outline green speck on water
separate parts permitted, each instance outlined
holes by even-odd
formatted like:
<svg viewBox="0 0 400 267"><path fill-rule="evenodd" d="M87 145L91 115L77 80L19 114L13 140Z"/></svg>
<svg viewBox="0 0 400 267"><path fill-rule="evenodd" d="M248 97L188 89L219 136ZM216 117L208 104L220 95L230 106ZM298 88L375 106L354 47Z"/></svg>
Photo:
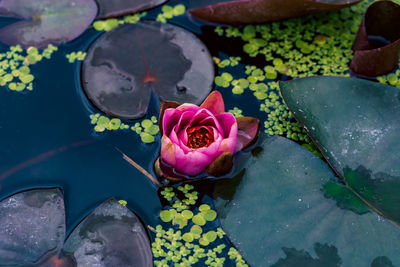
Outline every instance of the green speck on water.
<svg viewBox="0 0 400 267"><path fill-rule="evenodd" d="M50 59L53 52L57 50L57 47L50 45L41 52L37 48L33 47L29 47L27 50L23 50L18 44L17 46L10 46L9 50L4 53L0 53L0 86L7 86L11 91L15 91L20 92L26 90L33 91L33 84L34 76L30 72L30 66L42 60L43 58Z"/></svg>
<svg viewBox="0 0 400 267"><path fill-rule="evenodd" d="M93 28L98 31L110 31L120 25L127 24L134 24L138 22L142 18L146 16L148 12L141 12L143 13L138 13L133 15L129 15L119 19L115 18L112 18L104 20L98 20L93 23Z"/></svg>
<svg viewBox="0 0 400 267"><path fill-rule="evenodd" d="M198 214L194 216L193 216L192 220L194 224L201 226L204 226L206 224L206 220L204 218L202 213L200 213Z"/></svg>
<svg viewBox="0 0 400 267"><path fill-rule="evenodd" d="M147 143L153 143L155 140L154 136L150 135L149 133L143 132L141 133L140 134L140 135L142 142Z"/></svg>
<svg viewBox="0 0 400 267"><path fill-rule="evenodd" d="M127 201L123 200L119 200L118 203L124 206L128 205L127 204Z"/></svg>
<svg viewBox="0 0 400 267"><path fill-rule="evenodd" d="M170 19L177 16L183 15L186 11L186 7L182 4L179 4L173 7L168 5L163 5L161 9L162 13L159 13L157 16L156 21L158 21L162 23L166 23L168 18L169 19Z"/></svg>

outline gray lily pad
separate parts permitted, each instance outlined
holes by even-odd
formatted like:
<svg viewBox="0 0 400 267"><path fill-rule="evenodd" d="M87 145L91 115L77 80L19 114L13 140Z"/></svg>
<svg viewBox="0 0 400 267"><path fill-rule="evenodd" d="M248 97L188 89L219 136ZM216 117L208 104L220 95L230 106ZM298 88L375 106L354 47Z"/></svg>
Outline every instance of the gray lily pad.
<svg viewBox="0 0 400 267"><path fill-rule="evenodd" d="M339 182L328 165L303 147L283 137L274 136L266 139L261 144L262 151L246 163L244 176L240 179L219 183L216 188L216 206L223 228L249 264L253 266L369 266L379 261L390 262L395 266L400 265L400 230L391 222L372 212L361 214L343 206L334 199L326 197L323 188L326 183ZM232 189L230 197L218 193Z"/></svg>
<svg viewBox="0 0 400 267"><path fill-rule="evenodd" d="M99 8L98 18L106 18L111 17L120 16L141 11L152 8L163 3L168 0L95 0L98 4Z"/></svg>
<svg viewBox="0 0 400 267"><path fill-rule="evenodd" d="M136 215L113 199L111 199L100 206L80 224L74 230L67 240L64 247L64 253L74 255L78 266L95 266L100 263L100 266L153 266L152 255L150 244L147 234L141 222Z"/></svg>
<svg viewBox="0 0 400 267"><path fill-rule="evenodd" d="M94 0L56 0L58 1L48 0L35 1L29 0L2 0L0 3L0 16L20 18L23 19L0 29L0 41L8 45L20 45L24 47L34 46L39 48L43 48L50 44L57 45L63 42L67 42L76 38L88 27L96 16L97 12L97 6Z"/></svg>
<svg viewBox="0 0 400 267"><path fill-rule="evenodd" d="M0 202L0 266L25 266L35 263L52 252L57 253L61 248L64 241L65 233L65 216L64 203L61 191L57 189L44 189L42 190L34 190L28 191L14 195Z"/></svg>
<svg viewBox="0 0 400 267"><path fill-rule="evenodd" d="M327 160L340 176L345 179L347 185L374 207L376 211L395 221L400 222L400 126L399 120L400 114L400 92L397 88L365 80L340 77L310 77L280 84L283 98L295 117L304 127L321 151Z"/></svg>
<svg viewBox="0 0 400 267"><path fill-rule="evenodd" d="M112 116L129 119L135 119L145 115L150 100L150 96L153 91L162 101L175 101L179 103L189 102L199 104L204 100L211 90L214 76L214 69L211 57L206 47L195 35L183 29L173 25L154 22L140 22L142 23L125 25L105 33L94 42L89 49L83 65L82 75L84 91L93 104L102 111Z"/></svg>

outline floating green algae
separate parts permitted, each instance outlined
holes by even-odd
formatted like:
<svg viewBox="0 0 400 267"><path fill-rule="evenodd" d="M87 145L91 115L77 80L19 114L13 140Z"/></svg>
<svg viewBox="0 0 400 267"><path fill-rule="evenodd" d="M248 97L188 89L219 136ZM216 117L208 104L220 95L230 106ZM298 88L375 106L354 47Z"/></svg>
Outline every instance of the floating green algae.
<svg viewBox="0 0 400 267"><path fill-rule="evenodd" d="M69 63L74 63L77 59L78 61L82 61L84 60L86 56L86 52L78 51L76 52L72 52L66 55L67 60L68 58Z"/></svg>
<svg viewBox="0 0 400 267"><path fill-rule="evenodd" d="M241 117L243 117L242 111L243 113L243 111L237 107L233 107L235 108L228 110L228 112L232 113L236 118Z"/></svg>
<svg viewBox="0 0 400 267"><path fill-rule="evenodd" d="M381 83L390 85L400 88L400 62L399 60L398 68L391 73L389 73L389 74L377 77L377 80Z"/></svg>
<svg viewBox="0 0 400 267"><path fill-rule="evenodd" d="M45 58L50 59L53 52L57 51L57 47L50 45L45 49L41 53L36 47L30 47L25 50L21 48L18 44L17 46L10 46L9 50L4 53L0 53L0 86L7 86L9 90L14 91L20 92L26 90L33 91L33 81L35 78L31 72L30 65L33 65Z"/></svg>
<svg viewBox="0 0 400 267"><path fill-rule="evenodd" d="M236 66L240 63L241 59L241 57L231 57L222 60L217 57L213 57L213 60L215 63L219 68L232 67Z"/></svg>
<svg viewBox="0 0 400 267"><path fill-rule="evenodd" d="M225 233L220 227L213 231L207 224L216 220L217 216L216 212L207 204L201 204L198 208L195 205L198 199L198 192L194 190L194 185L186 184L179 186L175 189L171 187L164 188L160 194L170 203L160 213L160 218L166 225L171 227L166 230L162 225L158 225L154 228L149 226L150 230L156 233L156 237L152 245L152 249L155 260L153 265L160 266L191 266L197 263L201 263L205 266L223 266L228 259L222 255L228 255L230 260L236 261L236 266L246 267L247 265L238 251L232 247L228 249L226 245L217 240L224 239ZM184 194L184 198L180 199L176 196ZM178 191L175 194L174 190Z"/></svg>
<svg viewBox="0 0 400 267"><path fill-rule="evenodd" d="M261 25L248 25L244 27L215 27L214 31L219 36L241 42L243 51L248 57L257 59L257 66L250 64L246 65L231 63L234 56L230 55L227 59L220 59L214 56L214 61L219 69L219 75L214 78L216 86L226 89L231 89L233 95L241 95L247 91L251 92L260 103L260 111L265 112L264 125L264 131L270 135L281 135L307 145L305 146L314 153L320 155L313 145L303 128L296 122L291 113L283 102L277 81L288 78L297 78L307 76L322 75L349 76L349 64L352 58L352 45L365 11L369 4L369 1L335 12L325 13ZM400 86L400 72L378 78L383 82ZM243 63L247 60L242 58L238 62Z"/></svg>
<svg viewBox="0 0 400 267"><path fill-rule="evenodd" d="M164 23L168 22L167 21L167 19L171 19L174 17L182 15L186 12L186 8L183 4L179 4L174 6L173 7L168 5L163 5L161 9L162 13L158 14L156 20L157 21Z"/></svg>
<svg viewBox="0 0 400 267"><path fill-rule="evenodd" d="M98 31L109 31L119 26L119 25L128 24L134 24L138 22L144 17L147 15L147 12L143 12L135 14L126 16L123 16L125 17L119 19L115 18L112 18L104 20L98 20L93 23L93 28Z"/></svg>
<svg viewBox="0 0 400 267"><path fill-rule="evenodd" d="M152 143L155 141L155 137L153 137L159 133L159 127L157 123L157 118L154 116L151 117L151 119L145 119L140 122L136 122L133 126L126 123L123 123L120 119L116 118L109 118L106 116L99 114L101 113L97 113L90 115L91 123L93 125L96 132L103 132L107 130L109 131L116 130L123 130L130 129L141 137L141 141L144 143Z"/></svg>

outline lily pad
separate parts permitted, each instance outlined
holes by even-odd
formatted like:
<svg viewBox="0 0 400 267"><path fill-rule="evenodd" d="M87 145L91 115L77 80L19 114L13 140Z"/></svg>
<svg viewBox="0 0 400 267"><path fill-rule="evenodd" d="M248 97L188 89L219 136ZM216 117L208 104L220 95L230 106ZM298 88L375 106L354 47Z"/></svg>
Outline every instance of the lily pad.
<svg viewBox="0 0 400 267"><path fill-rule="evenodd" d="M369 6L364 16L352 48L354 52L354 56L350 65L351 70L359 74L367 76L377 76L385 74L393 70L397 65L400 55L400 5L390 1L378 1Z"/></svg>
<svg viewBox="0 0 400 267"><path fill-rule="evenodd" d="M63 198L60 190L56 189L48 189L46 190L34 190L28 191L14 195L0 202L0 266L26 266L33 263L46 256L48 252L60 250L63 244L65 235L65 214Z"/></svg>
<svg viewBox="0 0 400 267"><path fill-rule="evenodd" d="M400 141L400 126L398 118L400 117L400 92L397 88L369 81L359 79L339 77L309 77L280 84L282 95L286 103L296 118L304 127L329 163L345 181L347 185L373 206L380 213L400 223Z"/></svg>
<svg viewBox="0 0 400 267"><path fill-rule="evenodd" d="M138 12L154 7L163 3L168 0L96 0L99 6L99 10L97 18L106 18L120 16Z"/></svg>
<svg viewBox="0 0 400 267"><path fill-rule="evenodd" d="M8 45L20 45L24 47L34 46L38 48L43 48L50 44L57 45L63 42L67 42L72 40L79 36L89 26L96 16L97 12L97 6L94 0L60 0L56 1L48 0L35 1L29 0L2 0L0 3L0 16L19 18L23 20L6 26L0 29L0 41Z"/></svg>
<svg viewBox="0 0 400 267"><path fill-rule="evenodd" d="M64 241L66 228L65 223L65 213L63 197L60 189L37 189L16 194L0 202L0 266L143 266L153 266L150 244L147 233L138 217L127 208L113 199L105 202L84 220L71 234L64 246Z"/></svg>
<svg viewBox="0 0 400 267"><path fill-rule="evenodd" d="M90 215L75 229L66 242L64 248L64 252L74 255L78 266L93 266L101 262L101 266L153 266L152 253L150 247L150 243L144 228L138 217L127 208L120 204L116 200L111 199L100 206Z"/></svg>
<svg viewBox="0 0 400 267"><path fill-rule="evenodd" d="M228 187L233 190L231 196L216 194L216 207L224 230L249 264L254 266L369 266L379 257L383 256L396 266L400 264L400 229L374 212L360 214L342 206L335 200L324 195L323 188L326 183L339 183L328 165L303 147L283 137L275 136L266 139L260 144L262 151L247 162L246 170L242 179L220 182L217 186L215 192L226 192Z"/></svg>
<svg viewBox="0 0 400 267"><path fill-rule="evenodd" d="M197 18L215 23L228 24L239 24L262 23L287 19L289 18L301 16L318 12L336 10L353 5L361 1L362 0L337 0L333 1L327 0L320 1L310 0L246 0L226 1L216 0L210 5L192 10L191 9L190 14Z"/></svg>
<svg viewBox="0 0 400 267"><path fill-rule="evenodd" d="M162 101L175 101L179 103L189 103L200 104L210 92L214 76L214 69L211 57L206 47L195 35L183 29L173 25L147 21L136 24L124 25L104 34L93 43L89 49L83 65L83 88L87 96L97 108L112 116L128 119L135 119L145 115L150 100L150 96L153 91Z"/></svg>

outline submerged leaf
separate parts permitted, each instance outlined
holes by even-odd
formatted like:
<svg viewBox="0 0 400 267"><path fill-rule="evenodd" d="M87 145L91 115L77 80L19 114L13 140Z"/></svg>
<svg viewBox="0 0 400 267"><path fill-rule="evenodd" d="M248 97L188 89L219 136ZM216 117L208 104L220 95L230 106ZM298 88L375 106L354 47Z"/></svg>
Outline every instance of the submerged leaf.
<svg viewBox="0 0 400 267"><path fill-rule="evenodd" d="M98 13L97 18L106 18L120 16L129 14L141 11L152 8L163 3L168 0L95 0L98 4L99 8L99 12Z"/></svg>
<svg viewBox="0 0 400 267"><path fill-rule="evenodd" d="M199 105L210 92L214 74L212 59L205 45L191 33L176 26L149 21L136 24L125 25L104 34L93 43L89 49L83 65L83 88L94 105L104 112L115 117L134 119L141 117L146 113L152 91L163 101L175 101L181 103L187 102Z"/></svg>
<svg viewBox="0 0 400 267"><path fill-rule="evenodd" d="M105 202L79 224L66 241L64 248L65 253L74 255L78 266L93 266L97 264L101 264L101 266L153 266L152 254L150 247L150 243L146 232L138 217L127 208L120 204L116 200L112 199Z"/></svg>
<svg viewBox="0 0 400 267"><path fill-rule="evenodd" d="M309 0L247 0L225 1L218 0L220 1L212 1L213 4L200 8L189 11L193 16L197 18L215 23L230 24L239 24L262 23L292 18L323 11L331 11L353 5L361 1L362 0L339 0L333 1L325 0L321 1Z"/></svg>
<svg viewBox="0 0 400 267"><path fill-rule="evenodd" d="M328 182L337 183L337 179L328 165L303 147L283 137L275 136L266 139L259 145L264 149L256 156L248 161L243 179L236 181L229 179L225 182L219 182L215 192L224 192L231 182L235 184L233 194L229 197L216 193L216 207L224 230L246 260L252 266L293 266L293 259L300 266L336 266L340 263L344 266L370 266L376 257L385 256L391 260L394 266L400 265L400 230L390 222L372 212L366 213L361 215L351 210L338 207L336 201L326 197L321 189Z"/></svg>
<svg viewBox="0 0 400 267"><path fill-rule="evenodd" d="M286 103L296 118L304 127L327 160L339 175L343 177L349 187L355 191L376 209L380 213L400 223L400 141L400 126L399 122L400 112L400 92L397 88L365 80L340 77L309 77L280 84L282 95Z"/></svg>
<svg viewBox="0 0 400 267"><path fill-rule="evenodd" d="M16 194L0 202L0 266L26 266L34 263L45 257L49 257L48 252L55 256L61 250L65 234L65 216L64 203L61 191L57 189L42 189L40 190L32 190Z"/></svg>
<svg viewBox="0 0 400 267"><path fill-rule="evenodd" d="M350 65L351 70L359 74L367 76L377 76L385 74L393 70L397 65L400 55L400 5L393 2L384 0L375 2L367 9L353 45L354 56Z"/></svg>
<svg viewBox="0 0 400 267"><path fill-rule="evenodd" d="M94 0L57 0L59 1L47 0L36 1L28 0L2 0L0 3L0 16L13 17L23 19L0 29L0 41L8 45L20 45L24 47L34 46L40 48L45 48L49 44L57 45L63 42L67 42L72 40L79 36L91 23L95 17L97 12L97 6Z"/></svg>

